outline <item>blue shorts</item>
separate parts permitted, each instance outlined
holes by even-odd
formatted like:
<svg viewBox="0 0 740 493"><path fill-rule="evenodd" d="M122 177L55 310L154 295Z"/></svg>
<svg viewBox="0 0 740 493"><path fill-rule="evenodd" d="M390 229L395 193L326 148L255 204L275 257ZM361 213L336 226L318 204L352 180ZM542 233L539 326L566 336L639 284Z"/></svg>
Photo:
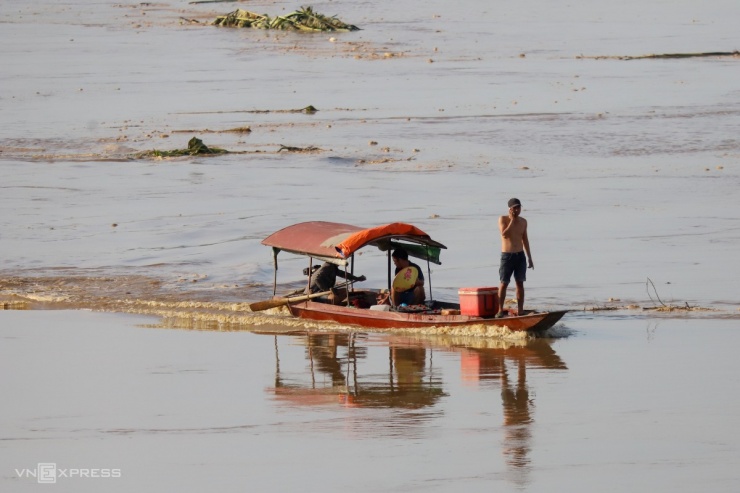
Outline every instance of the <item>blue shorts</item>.
<svg viewBox="0 0 740 493"><path fill-rule="evenodd" d="M403 304L410 305L414 304L414 290L413 288L403 292L399 292L399 304Z"/></svg>
<svg viewBox="0 0 740 493"><path fill-rule="evenodd" d="M522 282L526 281L527 260L524 251L514 253L502 252L499 273L501 284L509 285L513 273L516 282Z"/></svg>

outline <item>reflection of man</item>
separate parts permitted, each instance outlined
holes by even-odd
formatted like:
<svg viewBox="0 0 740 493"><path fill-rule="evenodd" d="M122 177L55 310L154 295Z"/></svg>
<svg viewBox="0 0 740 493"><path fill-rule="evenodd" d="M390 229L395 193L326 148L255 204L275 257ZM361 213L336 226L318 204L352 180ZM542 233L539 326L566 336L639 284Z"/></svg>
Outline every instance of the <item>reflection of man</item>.
<svg viewBox="0 0 740 493"><path fill-rule="evenodd" d="M507 370L505 366L502 375L502 387L501 394L504 410L504 421L506 425L519 425L528 424L532 422L530 406L532 402L529 397L529 390L526 381L526 362L521 359L518 362L518 369L516 386L510 384Z"/></svg>
<svg viewBox="0 0 740 493"><path fill-rule="evenodd" d="M509 384L508 374L505 367L502 376L502 387L501 394L503 406L505 430L505 446L503 451L507 458L507 463L516 468L526 468L530 462L529 454L531 447L531 427L532 419L530 406L533 404L529 397L529 391L526 382L526 362L521 358L518 362L518 373L516 387Z"/></svg>
<svg viewBox="0 0 740 493"><path fill-rule="evenodd" d="M423 303L425 299L424 278L421 268L408 260L408 252L402 248L397 248L391 256L396 267L395 274L397 274L404 268L411 267L417 270L417 280L413 286L406 290L402 290L392 287L392 298L394 307L402 304L413 305Z"/></svg>
<svg viewBox="0 0 740 493"><path fill-rule="evenodd" d="M461 354L462 377L464 381L477 381L485 385L494 386L500 382L503 413L503 453L507 464L510 468L512 481L524 490L529 484L529 475L532 469L531 462L532 438L535 404L526 379L527 366L531 365L538 369L557 370L567 370L567 366L554 351L550 343L542 339L536 339L525 343L504 344L500 347L463 350Z"/></svg>

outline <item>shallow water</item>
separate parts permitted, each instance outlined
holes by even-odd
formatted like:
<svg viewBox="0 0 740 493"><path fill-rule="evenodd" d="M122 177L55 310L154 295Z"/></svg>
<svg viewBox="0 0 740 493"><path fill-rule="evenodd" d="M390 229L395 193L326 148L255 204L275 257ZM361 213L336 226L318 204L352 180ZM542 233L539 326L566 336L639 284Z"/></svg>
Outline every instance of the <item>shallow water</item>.
<svg viewBox="0 0 740 493"><path fill-rule="evenodd" d="M399 220L416 224L449 247L433 274L438 299L456 299L458 287L497 284L497 219L510 195L523 199L536 267L529 275L528 299L536 306L603 306L611 299L651 306L646 285L648 277L665 303L699 305L736 313L738 210L740 108L737 101L737 57L629 61L578 57L732 50L737 3L716 0L696 8L693 2L628 2L617 9L605 3L510 5L471 2L455 7L443 2L425 4L424 11L361 2L313 6L365 28L356 33L310 36L254 30L219 29L204 24L233 4L120 4L79 1L50 6L16 1L4 2L0 13L3 109L0 133L2 267L4 276L51 277L60 269L68 285L86 277L145 275L160 283L159 297L178 298L186 288L195 298L257 300L272 292L271 253L258 242L268 234L293 222L321 219L369 226ZM209 144L248 154L161 160L129 159L137 151L182 148L193 134ZM386 285L381 261L370 251L359 265L372 288ZM285 290L301 282L302 260L284 257L279 281ZM276 14L296 7L279 2L249 7ZM279 153L280 145L322 148L311 154ZM284 112L312 104L320 110L314 116ZM130 298L149 299L151 290L128 290ZM250 125L250 134L211 133Z"/></svg>
<svg viewBox="0 0 740 493"><path fill-rule="evenodd" d="M551 338L513 342L494 339L352 332L241 332L198 331L152 328L157 319L76 311L0 312L0 368L5 376L0 383L4 404L0 410L0 456L2 489L21 492L49 487L14 472L48 461L60 468L120 469L120 478L57 478L59 491L126 491L146 489L242 491L246 488L266 491L355 489L361 491L449 490L463 486L469 491L537 491L602 489L606 491L734 491L738 478L735 465L740 438L735 422L740 403L732 390L738 386L737 332L734 322L682 320L650 321L574 317Z"/></svg>

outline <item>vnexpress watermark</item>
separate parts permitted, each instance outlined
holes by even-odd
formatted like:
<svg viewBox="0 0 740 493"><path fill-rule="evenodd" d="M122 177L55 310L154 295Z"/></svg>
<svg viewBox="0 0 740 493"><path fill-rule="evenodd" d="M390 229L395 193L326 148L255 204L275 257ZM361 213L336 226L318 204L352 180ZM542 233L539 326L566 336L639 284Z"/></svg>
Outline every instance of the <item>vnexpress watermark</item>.
<svg viewBox="0 0 740 493"><path fill-rule="evenodd" d="M15 469L17 476L21 478L35 478L39 484L55 484L59 479L84 478L92 478L113 479L122 477L122 472L120 468L59 468L56 463L38 463L36 469Z"/></svg>

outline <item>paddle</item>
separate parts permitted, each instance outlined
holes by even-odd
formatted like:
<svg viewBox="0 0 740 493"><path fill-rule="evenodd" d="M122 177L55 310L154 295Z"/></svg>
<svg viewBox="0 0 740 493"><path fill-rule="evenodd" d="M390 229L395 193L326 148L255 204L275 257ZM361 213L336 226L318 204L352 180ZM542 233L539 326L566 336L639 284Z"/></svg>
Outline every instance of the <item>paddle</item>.
<svg viewBox="0 0 740 493"><path fill-rule="evenodd" d="M291 303L302 301L330 294L332 291L326 291L305 295L287 298L275 298L268 300L251 303L249 306L253 312L266 310Z"/></svg>
<svg viewBox="0 0 740 493"><path fill-rule="evenodd" d="M251 303L249 306L251 311L255 312L277 307L288 304L307 300L327 295L333 291L329 290L327 291L319 292L305 295L290 297L275 298L268 300ZM355 281L350 281L346 283L341 283L334 286L334 289L344 287Z"/></svg>

